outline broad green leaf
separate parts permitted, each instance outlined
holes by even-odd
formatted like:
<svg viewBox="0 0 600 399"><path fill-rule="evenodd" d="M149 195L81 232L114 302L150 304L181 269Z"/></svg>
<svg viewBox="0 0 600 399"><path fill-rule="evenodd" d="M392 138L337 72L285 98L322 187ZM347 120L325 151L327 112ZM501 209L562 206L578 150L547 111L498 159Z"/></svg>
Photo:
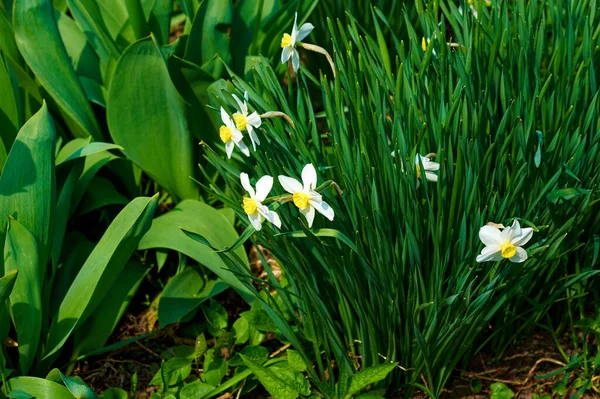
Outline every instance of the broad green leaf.
<svg viewBox="0 0 600 399"><path fill-rule="evenodd" d="M263 22L268 21L271 16L281 8L281 4L280 0L266 0L259 2L252 0L239 0L235 2L231 30L231 40L235 45L231 46L232 58L232 69L241 77L244 73L244 68L248 51L254 37L253 33L256 28L260 29ZM262 4L262 9L258 9Z"/></svg>
<svg viewBox="0 0 600 399"><path fill-rule="evenodd" d="M294 386L289 384L285 381L280 379L275 372L256 363L242 354L240 355L246 365L255 375L268 392L276 399L295 399L300 396L300 392L297 391Z"/></svg>
<svg viewBox="0 0 600 399"><path fill-rule="evenodd" d="M213 245L224 247L232 245L238 237L236 231L229 223L217 210L202 202L191 200L181 202L170 212L155 219L150 230L143 238L139 246L140 250L155 248L164 248L174 250L183 253L208 268L225 282L234 288L243 296L245 300L251 302L255 296L241 283L234 274L229 271L220 257L207 246L201 244L185 235L179 228L183 227L187 230L199 233L208 238ZM235 250L235 254L249 267L248 259L243 246Z"/></svg>
<svg viewBox="0 0 600 399"><path fill-rule="evenodd" d="M248 320L244 318L240 317L233 323L233 328L235 332L235 344L238 345L246 343L249 339L249 332L250 326Z"/></svg>
<svg viewBox="0 0 600 399"><path fill-rule="evenodd" d="M36 398L41 399L73 399L73 396L67 388L55 382L35 377L16 377L9 380L8 383L12 391L17 390L23 391ZM6 385L1 389L6 393L7 387Z"/></svg>
<svg viewBox="0 0 600 399"><path fill-rule="evenodd" d="M77 215L80 216L85 214L102 208L111 205L125 205L129 202L127 198L117 191L113 184L110 180L99 176L95 176L83 197L81 202L77 210Z"/></svg>
<svg viewBox="0 0 600 399"><path fill-rule="evenodd" d="M245 346L240 353L244 355L245 357L258 364L263 364L269 357L269 352L266 347L258 346ZM236 355L229 363L230 366L235 367L239 366L244 365L244 362L239 355Z"/></svg>
<svg viewBox="0 0 600 399"><path fill-rule="evenodd" d="M4 93L0 97L0 138L2 141L2 147L4 154L0 153L0 161L6 157L6 149L11 146L17 134L19 127L19 115L17 101L11 81L8 68L3 59L2 53L0 53L0 93Z"/></svg>
<svg viewBox="0 0 600 399"><path fill-rule="evenodd" d="M86 35L90 43L95 49L101 60L101 67L104 68L110 63L110 58L117 60L121 52L115 41L119 32L111 31L105 22L105 16L102 12L102 5L109 2L107 0L100 2L93 0L67 0L68 8L76 21ZM108 82L106 71L103 69L103 79ZM121 7L112 7L112 10L116 11ZM123 2L118 2L123 9L124 7Z"/></svg>
<svg viewBox="0 0 600 399"><path fill-rule="evenodd" d="M502 383L497 382L490 385L491 399L509 399L515 396L514 392L507 386L506 385Z"/></svg>
<svg viewBox="0 0 600 399"><path fill-rule="evenodd" d="M140 0L125 0L124 2L127 9L128 14L129 18L128 23L132 26L136 41L149 35L150 31Z"/></svg>
<svg viewBox="0 0 600 399"><path fill-rule="evenodd" d="M228 288L228 285L220 281L213 281L205 282L203 274L199 268L194 266L189 266L173 277L166 285L160 298L158 308L158 315L160 326L166 326L180 320L202 304L206 300L214 296Z"/></svg>
<svg viewBox="0 0 600 399"><path fill-rule="evenodd" d="M202 305L202 309L207 321L209 324L209 331L212 335L216 335L218 331L227 329L228 323L228 315L226 309L216 301L211 299L209 306Z"/></svg>
<svg viewBox="0 0 600 399"><path fill-rule="evenodd" d="M104 399L128 399L129 396L128 396L127 392L122 389L118 388L111 388L109 389L104 391L101 398Z"/></svg>
<svg viewBox="0 0 600 399"><path fill-rule="evenodd" d="M54 13L56 20L58 29L70 60L76 73L79 78L83 76L88 78L97 82L102 82L102 78L100 66L100 60L98 56L84 34L74 20L73 20L65 14L57 10Z"/></svg>
<svg viewBox="0 0 600 399"><path fill-rule="evenodd" d="M185 105L170 79L166 64L155 42L149 38L134 43L124 52L117 65L109 89L107 105L107 115L109 130L114 141L125 148L124 153L135 163L171 194L181 199L198 198L198 193L195 184L190 178L194 173L193 143L188 127L185 112Z"/></svg>
<svg viewBox="0 0 600 399"><path fill-rule="evenodd" d="M89 155L85 158L83 170L75 188L71 204L71 216L73 215L93 179L100 170L111 161L122 159L109 152L101 152Z"/></svg>
<svg viewBox="0 0 600 399"><path fill-rule="evenodd" d="M60 375L62 380L67 388L75 398L82 399L97 399L97 396L84 382L77 378L67 377L61 371Z"/></svg>
<svg viewBox="0 0 600 399"><path fill-rule="evenodd" d="M285 352L287 352L288 358L288 363L291 368L297 371L303 372L306 371L307 367L306 363L302 357L298 352L294 350L289 349Z"/></svg>
<svg viewBox="0 0 600 399"><path fill-rule="evenodd" d="M269 368L269 370L274 372L280 380L285 381L287 385L291 386L295 391L299 392L301 396L308 396L310 393L310 383L303 373L297 371L290 368L279 365L276 365Z"/></svg>
<svg viewBox="0 0 600 399"><path fill-rule="evenodd" d="M49 310L50 314L56 314L60 305L84 263L95 247L95 243L91 242L81 232L70 232L64 237L64 241L69 243L69 250L65 252L55 273L56 275L52 289L50 300L50 306Z"/></svg>
<svg viewBox="0 0 600 399"><path fill-rule="evenodd" d="M5 268L7 272L19 270L19 276L10 295L10 302L11 314L16 331L19 344L19 362L22 374L27 374L34 360L40 338L42 323L42 286L43 276L39 275L41 269L39 263L37 242L34 236L16 220L11 218L6 235L6 241L4 249Z"/></svg>
<svg viewBox="0 0 600 399"><path fill-rule="evenodd" d="M108 292L98 307L102 311L93 312L90 316L74 333L74 349L72 357L93 352L103 347L118 324L149 269L135 260L131 260L125 267L117 280Z"/></svg>
<svg viewBox="0 0 600 399"><path fill-rule="evenodd" d="M83 160L80 160L74 163L63 185L57 201L55 213L55 223L53 232L53 236L51 252L53 275L58 267L59 263L68 222L71 214L71 204L74 191L77 185L78 180L83 170Z"/></svg>
<svg viewBox="0 0 600 399"><path fill-rule="evenodd" d="M118 150L123 151L123 148L118 145L113 144L109 143L95 142L91 142L86 144L79 148L63 147L59 153L56 158L56 165L64 164L65 162L82 157L84 157L101 152L111 150Z"/></svg>
<svg viewBox="0 0 600 399"><path fill-rule="evenodd" d="M57 352L80 322L86 319L102 300L110 289L114 285L125 265L134 251L143 235L147 232L150 227L157 204L157 195L151 198L144 197L136 198L119 213L108 228L82 267L66 295L54 318L49 330L45 358Z"/></svg>
<svg viewBox="0 0 600 399"><path fill-rule="evenodd" d="M382 380L396 367L397 363L384 363L364 369L352 376L350 380L350 385L347 394L349 395L353 395L370 385Z"/></svg>
<svg viewBox="0 0 600 399"><path fill-rule="evenodd" d="M14 390L7 394L8 399L9 398L16 399L30 399L34 398L34 397L23 391L19 390Z"/></svg>
<svg viewBox="0 0 600 399"><path fill-rule="evenodd" d="M260 331L265 332L274 332L277 328L275 324L269 316L267 312L259 305L257 306L255 305L251 310L240 313L240 316L248 321L250 325ZM258 300L255 304L259 303Z"/></svg>
<svg viewBox="0 0 600 399"><path fill-rule="evenodd" d="M186 385L182 388L179 394L179 399L198 399L203 398L210 392L215 389L215 387L198 381Z"/></svg>
<svg viewBox="0 0 600 399"><path fill-rule="evenodd" d="M226 361L220 356L218 351L214 349L210 349L206 354L203 365L203 371L200 376L201 380L207 384L215 386L219 386L221 382L227 373L228 365Z"/></svg>
<svg viewBox="0 0 600 399"><path fill-rule="evenodd" d="M38 243L39 276L45 277L46 265L48 263L56 197L54 158L55 135L54 124L45 104L21 129L7 159L0 181L0 245L4 245L4 234L7 224L7 216L13 216L24 227L34 235Z"/></svg>
<svg viewBox="0 0 600 399"><path fill-rule="evenodd" d="M184 59L200 66L208 73L216 79L220 78L225 68L223 62L228 63L231 61L230 46L230 38L226 26L230 25L232 20L232 12L233 8L231 0L204 0L200 5L195 15L187 43ZM220 59L214 59L217 54Z"/></svg>
<svg viewBox="0 0 600 399"><path fill-rule="evenodd" d="M161 366L161 370L159 370L149 384L152 385L163 385L163 380L169 388L170 387L177 384L185 380L191 374L191 364L192 360L184 358L175 357L169 360Z"/></svg>
<svg viewBox="0 0 600 399"><path fill-rule="evenodd" d="M79 82L63 45L55 19L51 2L47 0L24 0L15 3L15 7L13 12L16 41L19 48L28 65L33 71L44 87L72 122L73 133L81 138L90 135L96 140L102 141L102 134L95 118L94 114Z"/></svg>
<svg viewBox="0 0 600 399"><path fill-rule="evenodd" d="M149 22L152 31L156 36L159 43L163 45L169 44L170 32L170 21L173 8L173 0L156 0L152 9Z"/></svg>
<svg viewBox="0 0 600 399"><path fill-rule="evenodd" d="M0 306L2 306L11 293L15 284L18 273L18 270L12 270L14 271L7 272L4 276L0 278Z"/></svg>

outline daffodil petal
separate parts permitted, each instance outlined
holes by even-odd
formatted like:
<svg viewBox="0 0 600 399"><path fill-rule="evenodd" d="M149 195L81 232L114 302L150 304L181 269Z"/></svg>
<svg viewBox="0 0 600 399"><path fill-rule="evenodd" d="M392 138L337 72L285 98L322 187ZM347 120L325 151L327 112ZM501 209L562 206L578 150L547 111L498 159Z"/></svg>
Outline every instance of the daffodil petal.
<svg viewBox="0 0 600 399"><path fill-rule="evenodd" d="M283 176L279 175L278 179L284 190L293 195L296 192L304 191L301 183L295 179L287 176Z"/></svg>
<svg viewBox="0 0 600 399"><path fill-rule="evenodd" d="M479 231L479 238L486 246L499 247L503 241L502 236L502 232L498 228L488 225L484 225L486 226L481 227Z"/></svg>
<svg viewBox="0 0 600 399"><path fill-rule="evenodd" d="M299 59L299 55L298 51L294 48L292 52L292 65L295 72L297 72L299 68L300 63Z"/></svg>
<svg viewBox="0 0 600 399"><path fill-rule="evenodd" d="M269 176L270 175L265 175L258 180L256 184L256 193L254 197L257 201L262 202L267 196L271 190L273 183L273 177Z"/></svg>
<svg viewBox="0 0 600 399"><path fill-rule="evenodd" d="M260 141L258 137L254 131L253 130L249 130L249 134L252 142L254 151L256 151L256 146L259 145L260 145Z"/></svg>
<svg viewBox="0 0 600 399"><path fill-rule="evenodd" d="M243 188L249 193L251 198L255 198L255 191L252 187L249 181L249 177L247 173L243 172L240 175L240 181L242 185Z"/></svg>
<svg viewBox="0 0 600 399"><path fill-rule="evenodd" d="M265 206L261 206L260 208L259 206L259 211L267 221L268 221L274 225L279 228L281 228L281 221L279 216L276 212L269 210L269 208Z"/></svg>
<svg viewBox="0 0 600 399"><path fill-rule="evenodd" d="M516 263L521 263L525 261L528 257L526 250L520 247L516 247L516 253L513 257L509 258L510 261Z"/></svg>
<svg viewBox="0 0 600 399"><path fill-rule="evenodd" d="M232 140L237 143L238 142L243 139L243 135L237 128L233 127L234 128L230 128L232 135Z"/></svg>
<svg viewBox="0 0 600 399"><path fill-rule="evenodd" d="M440 166L440 164L436 162L428 161L427 162L423 162L423 168L427 171L435 171L439 170Z"/></svg>
<svg viewBox="0 0 600 399"><path fill-rule="evenodd" d="M311 206L310 206L303 210L301 210L301 212L306 218L308 225L309 228L312 227L315 215L315 208Z"/></svg>
<svg viewBox="0 0 600 399"><path fill-rule="evenodd" d="M434 173L427 171L425 173L426 179L433 182L437 182L438 180L438 176Z"/></svg>
<svg viewBox="0 0 600 399"><path fill-rule="evenodd" d="M518 247L523 245L527 243L532 237L533 233L533 228L522 228L521 230L521 234L518 236L514 237L514 239L510 242L514 245Z"/></svg>
<svg viewBox="0 0 600 399"><path fill-rule="evenodd" d="M231 123L231 118L223 107L222 106L220 110L222 122L227 126L228 126L228 128Z"/></svg>
<svg viewBox="0 0 600 399"><path fill-rule="evenodd" d="M243 141L240 140L240 141L236 143L236 144L243 154L247 156L248 157L250 156L250 152L248 148Z"/></svg>
<svg viewBox="0 0 600 399"><path fill-rule="evenodd" d="M512 242L514 238L520 236L521 234L521 228L519 223L518 220L514 219L513 224L502 231L503 241L508 241Z"/></svg>
<svg viewBox="0 0 600 399"><path fill-rule="evenodd" d="M262 221L261 216L259 212L256 212L248 216L248 218L250 222L256 231L260 231L262 227Z"/></svg>
<svg viewBox="0 0 600 399"><path fill-rule="evenodd" d="M316 211L317 211L327 218L328 220L333 221L334 217L334 211L326 202L322 201L314 201L310 200L309 203L312 207L314 207Z"/></svg>
<svg viewBox="0 0 600 399"><path fill-rule="evenodd" d="M306 165L305 166L301 173L303 183L304 191L308 191L307 192L316 188L317 180L317 175L316 170L311 163Z"/></svg>
<svg viewBox="0 0 600 399"><path fill-rule="evenodd" d="M297 21L297 11L295 14L294 24L293 25L291 37L292 37L292 45L294 45L296 41L296 38L298 34Z"/></svg>
<svg viewBox="0 0 600 399"><path fill-rule="evenodd" d="M495 261L499 261L503 259L499 248L487 246L482 249L481 253L477 256L476 261L482 263L480 262Z"/></svg>
<svg viewBox="0 0 600 399"><path fill-rule="evenodd" d="M283 48L281 58L281 63L284 64L289 60L292 55L293 46L287 46Z"/></svg>
<svg viewBox="0 0 600 399"><path fill-rule="evenodd" d="M229 140L225 145L225 148L228 159L230 159L235 145L234 141Z"/></svg>
<svg viewBox="0 0 600 399"><path fill-rule="evenodd" d="M246 116L248 112L247 104L239 99L236 94L232 94L233 97L237 103L239 107L241 114L244 114L242 115Z"/></svg>
<svg viewBox="0 0 600 399"><path fill-rule="evenodd" d="M257 128L261 126L262 122L262 121L258 113L256 111L251 114L247 116L247 124L252 126L253 127Z"/></svg>
<svg viewBox="0 0 600 399"><path fill-rule="evenodd" d="M310 23L306 23L302 25L298 31L297 38L296 36L296 41L301 41L305 38L311 33L314 28L314 26Z"/></svg>

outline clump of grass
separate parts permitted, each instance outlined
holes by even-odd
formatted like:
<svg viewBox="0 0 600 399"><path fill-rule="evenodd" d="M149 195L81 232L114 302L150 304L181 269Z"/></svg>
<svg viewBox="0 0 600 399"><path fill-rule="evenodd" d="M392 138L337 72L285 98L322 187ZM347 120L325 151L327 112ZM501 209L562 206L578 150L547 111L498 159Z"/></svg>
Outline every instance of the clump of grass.
<svg viewBox="0 0 600 399"><path fill-rule="evenodd" d="M255 59L252 78L248 83L234 75L229 91L248 92L251 105L260 113L279 109L292 119L295 127L280 120L265 121L260 132L261 146L249 156L226 162L221 149L207 148L207 158L227 181L226 193L212 185L215 195L234 209L246 224L239 173L247 172L253 185L262 175L299 177L304 164L317 165L319 181L335 180L344 194L331 188L320 192L335 211L335 220L317 219L311 229L292 203L271 205L283 222L280 230L266 223L257 235L250 229L242 236L269 249L284 269L285 285L272 276L263 282L279 293L264 304L283 334L314 368L308 372L325 395L334 397L336 379L387 360L399 362L398 370L384 387L391 391L401 387L407 397L418 388L437 398L455 366L487 342L500 351L516 337L548 317L562 319L566 308L551 308L558 300L569 298L568 312L578 312L598 270L600 207L597 186L600 178L599 149L600 132L598 95L599 29L596 1L564 3L515 1L475 2L476 19L465 1L461 11L452 3L420 3L417 21L407 17L392 26L378 9L372 9L369 35L349 16L349 26L329 20L336 73L334 80L327 69L317 78L303 68L285 90L271 67L263 59ZM525 263L498 262L476 263L476 258L483 246L478 237L480 227L492 222L508 225L515 219L534 230L533 239L525 246L529 257ZM436 183L419 176L423 163L415 163L416 154L430 154L440 166ZM243 280L246 273L229 251L222 254ZM226 91L216 93L222 104L232 109L236 105ZM491 325L493 333L486 340L482 333ZM286 192L275 182L276 195Z"/></svg>

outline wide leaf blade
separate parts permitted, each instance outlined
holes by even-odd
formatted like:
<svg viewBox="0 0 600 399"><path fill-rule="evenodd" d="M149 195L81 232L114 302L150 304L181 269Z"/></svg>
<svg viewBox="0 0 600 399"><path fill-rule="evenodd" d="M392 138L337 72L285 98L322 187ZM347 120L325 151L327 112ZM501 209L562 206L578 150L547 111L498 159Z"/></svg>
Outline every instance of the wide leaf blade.
<svg viewBox="0 0 600 399"><path fill-rule="evenodd" d="M117 64L109 90L107 105L108 124L113 140L123 147L126 155L170 193L181 199L198 198L197 189L190 178L194 173L193 145L185 114L185 106L170 78L166 64L155 42L149 38L137 42L128 47Z"/></svg>
<svg viewBox="0 0 600 399"><path fill-rule="evenodd" d="M81 137L90 135L101 142L102 134L90 105L80 84L70 61L60 35L54 15L52 4L51 0L24 0L15 3L14 14L14 26L17 44L21 53L44 87L73 123L73 133Z"/></svg>
<svg viewBox="0 0 600 399"><path fill-rule="evenodd" d="M204 203L193 200L187 200L182 202L170 212L155 219L151 228L141 241L139 246L140 250L155 248L164 248L178 251L192 258L208 268L240 293L250 304L255 297L237 278L226 266L219 256L209 247L201 244L185 235L179 227L201 234L217 247L231 246L236 240L238 236L234 229L225 218L215 209ZM245 264L249 265L243 246L234 251L238 257L243 260Z"/></svg>
<svg viewBox="0 0 600 399"><path fill-rule="evenodd" d="M80 270L68 291L51 325L48 337L46 357L58 351L79 323L83 322L102 300L108 291L115 283L125 265L136 248L140 240L150 227L157 204L157 195L151 198L144 197L136 198L123 209L113 221Z"/></svg>
<svg viewBox="0 0 600 399"><path fill-rule="evenodd" d="M20 368L23 374L27 374L33 362L40 339L42 320L42 306L41 281L37 243L35 237L17 221L11 218L7 232L4 250L5 268L6 272L19 270L19 277L9 298L10 302L11 314L17 335Z"/></svg>
<svg viewBox="0 0 600 399"><path fill-rule="evenodd" d="M38 241L40 276L45 276L45 269L49 255L55 204L56 200L56 189L54 159L55 135L54 124L45 104L41 109L22 127L10 152L4 168L0 182L0 245L4 245L4 235L7 224L6 216L12 216L22 225L35 236Z"/></svg>

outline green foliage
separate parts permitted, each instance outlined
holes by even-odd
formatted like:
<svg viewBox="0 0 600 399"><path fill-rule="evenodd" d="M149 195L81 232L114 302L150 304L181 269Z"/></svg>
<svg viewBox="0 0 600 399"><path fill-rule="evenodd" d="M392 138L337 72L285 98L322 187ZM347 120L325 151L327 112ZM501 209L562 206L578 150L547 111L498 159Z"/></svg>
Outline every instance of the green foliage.
<svg viewBox="0 0 600 399"><path fill-rule="evenodd" d="M4 255L0 268L2 287L0 310L0 341L11 335L19 344L19 355L5 358L5 349L0 349L0 387L31 373L43 376L55 363L63 365L100 350L106 344L146 275L150 274L155 252L165 263L169 250L180 252L181 269L169 283L159 303L159 318L162 326L196 316L202 302L233 286L249 301L254 297L208 248L191 248L179 226L189 226L208 235L218 245L229 246L239 238L230 217L202 202L193 178L199 159L194 142L201 139L211 143L217 136L209 108L208 87L223 75L224 67L214 56L231 52L232 45L221 24L214 24L211 13L201 15L199 2L70 0L66 1L30 0L20 2L0 2L0 162L0 240ZM235 68L243 73L248 45L234 51L243 59ZM177 38L170 38L170 27L185 24L184 34ZM156 219L155 227L151 228L157 208L163 213L184 198L173 211ZM247 256L241 247L236 253L248 268ZM229 4L229 12L237 19L240 11ZM233 29L239 37L246 27L237 24ZM182 276L193 274L197 279L183 283ZM267 12L262 23L256 22L257 29L266 26ZM289 18L292 9L279 11ZM36 380L40 387L53 384ZM201 49L185 43L202 43ZM196 263L186 266L188 256Z"/></svg>
<svg viewBox="0 0 600 399"><path fill-rule="evenodd" d="M401 389L408 397L418 388L437 398L455 366L485 345L500 354L515 338L547 320L564 320L564 312L584 311L586 292L597 292L598 256L598 148L599 133L597 4L593 1L566 5L553 2L476 2L473 9L462 1L462 13L453 2L418 2L415 10L389 1L390 15L375 9L344 17L345 23L329 18L327 27L332 40L336 75L333 79L326 68L316 77L304 65L296 76L285 75L287 88L266 59L253 58L252 76L232 74L232 84L215 93L229 114L239 110L229 95L249 93L249 110L285 112L294 125L264 119L258 134L262 145L250 156L228 161L222 157L222 144L205 146L207 159L226 181L226 187L205 186L246 221L239 173L248 173L252 185L265 175L299 177L304 165L311 163L317 168L320 195L336 211L333 223L317 216L312 230L276 181L265 204L282 218L281 231L265 221L260 232L244 237L269 249L285 271L286 287L269 270L262 284L277 293L263 300L266 313L304 359L311 359L317 366L307 371L325 397L333 397L332 360L336 360L341 382L363 369L381 364L383 358L402 366L373 388ZM535 231L526 249L530 258L523 264L475 262L482 245L477 232L489 222L508 224L515 218ZM423 164L415 155L430 153L440 165L436 183L420 177ZM246 272L228 249L211 243L206 237L189 235L204 245L211 244L239 276ZM491 324L493 333L484 340L481 333ZM334 180L344 193L327 189Z"/></svg>
<svg viewBox="0 0 600 399"><path fill-rule="evenodd" d="M514 392L507 386L506 385L502 383L497 382L490 385L491 399L509 399L515 396Z"/></svg>

